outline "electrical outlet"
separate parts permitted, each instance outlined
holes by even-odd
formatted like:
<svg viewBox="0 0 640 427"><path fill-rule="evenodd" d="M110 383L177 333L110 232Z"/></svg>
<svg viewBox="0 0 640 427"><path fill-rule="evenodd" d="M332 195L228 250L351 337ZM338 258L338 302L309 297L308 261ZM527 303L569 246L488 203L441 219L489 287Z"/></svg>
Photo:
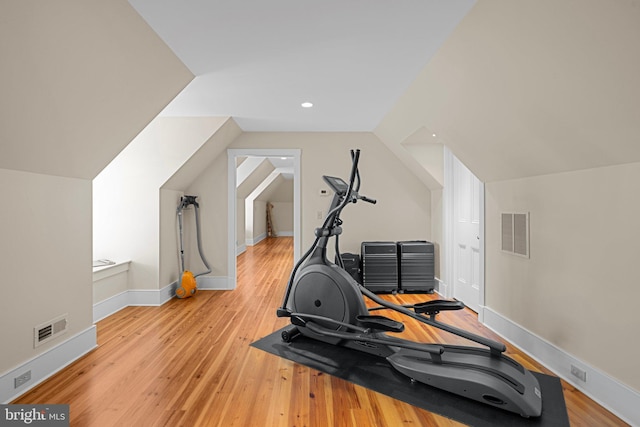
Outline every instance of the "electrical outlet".
<svg viewBox="0 0 640 427"><path fill-rule="evenodd" d="M30 380L31 380L31 372L30 370L19 376L14 378L14 388L18 388L19 387Z"/></svg>
<svg viewBox="0 0 640 427"><path fill-rule="evenodd" d="M322 211L317 211L317 219L319 220L323 219L323 215Z"/></svg>
<svg viewBox="0 0 640 427"><path fill-rule="evenodd" d="M573 375L582 381L585 382L587 381L586 375L587 375L586 371L583 370L572 364L571 367L571 374Z"/></svg>

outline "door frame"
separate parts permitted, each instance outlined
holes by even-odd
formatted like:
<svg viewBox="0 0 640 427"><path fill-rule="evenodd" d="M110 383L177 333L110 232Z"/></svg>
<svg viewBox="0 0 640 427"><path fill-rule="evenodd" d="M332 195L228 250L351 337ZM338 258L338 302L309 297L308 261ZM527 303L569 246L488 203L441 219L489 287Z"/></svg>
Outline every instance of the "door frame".
<svg viewBox="0 0 640 427"><path fill-rule="evenodd" d="M445 274L444 283L440 283L440 293L446 298L453 298L455 282L454 268L455 248L454 232L455 222L454 201L456 197L454 181L454 155L446 145L444 148L444 177L443 200L443 221L445 249L444 254L444 268ZM478 318L481 323L484 319L485 297L485 186L484 182L480 181L479 202L479 235L480 239L479 246L479 303Z"/></svg>
<svg viewBox="0 0 640 427"><path fill-rule="evenodd" d="M227 272L229 289L235 289L237 284L237 270L236 266L237 258L237 250L236 246L237 234L236 221L237 223L237 209L236 205L237 195L236 164L237 157L255 156L262 157L293 157L294 161L294 182L293 197L294 213L293 217L294 225L293 235L294 241L294 251L293 255L294 263L300 258L300 208L301 198L300 171L301 149L252 149L227 149L228 185L228 243L227 248L228 262Z"/></svg>

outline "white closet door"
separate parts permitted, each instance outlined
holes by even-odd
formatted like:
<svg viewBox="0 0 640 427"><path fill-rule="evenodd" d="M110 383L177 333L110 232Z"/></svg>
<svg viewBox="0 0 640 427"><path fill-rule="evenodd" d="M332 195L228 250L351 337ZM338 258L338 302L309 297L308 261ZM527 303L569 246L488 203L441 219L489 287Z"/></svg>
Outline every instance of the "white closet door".
<svg viewBox="0 0 640 427"><path fill-rule="evenodd" d="M482 268L480 247L481 243L480 225L481 215L481 193L483 189L483 185L455 156L453 160L454 194L453 212L454 216L454 255L453 263L454 283L453 296L478 313L480 307L480 289Z"/></svg>

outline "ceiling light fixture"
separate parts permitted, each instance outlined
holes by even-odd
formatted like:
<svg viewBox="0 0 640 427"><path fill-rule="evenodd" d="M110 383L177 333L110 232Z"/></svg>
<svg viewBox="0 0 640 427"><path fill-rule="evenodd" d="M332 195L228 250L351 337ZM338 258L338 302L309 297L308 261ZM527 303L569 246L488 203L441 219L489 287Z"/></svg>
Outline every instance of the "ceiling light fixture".
<svg viewBox="0 0 640 427"><path fill-rule="evenodd" d="M432 137L436 137L436 134L434 133L433 132Z"/></svg>
<svg viewBox="0 0 640 427"><path fill-rule="evenodd" d="M309 108L313 107L313 103L309 102L304 102L300 105L304 108Z"/></svg>

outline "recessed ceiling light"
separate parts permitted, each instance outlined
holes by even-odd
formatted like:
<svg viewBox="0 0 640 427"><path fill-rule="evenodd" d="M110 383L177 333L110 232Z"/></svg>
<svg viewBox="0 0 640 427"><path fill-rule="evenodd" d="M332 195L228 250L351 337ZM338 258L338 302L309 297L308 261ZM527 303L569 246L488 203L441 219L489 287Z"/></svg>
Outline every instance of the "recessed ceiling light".
<svg viewBox="0 0 640 427"><path fill-rule="evenodd" d="M281 160L287 160L287 157L280 157Z"/></svg>
<svg viewBox="0 0 640 427"><path fill-rule="evenodd" d="M313 107L313 103L309 102L304 102L300 105L304 108L309 108Z"/></svg>
<svg viewBox="0 0 640 427"><path fill-rule="evenodd" d="M436 134L434 133L433 132L432 137L436 137Z"/></svg>

